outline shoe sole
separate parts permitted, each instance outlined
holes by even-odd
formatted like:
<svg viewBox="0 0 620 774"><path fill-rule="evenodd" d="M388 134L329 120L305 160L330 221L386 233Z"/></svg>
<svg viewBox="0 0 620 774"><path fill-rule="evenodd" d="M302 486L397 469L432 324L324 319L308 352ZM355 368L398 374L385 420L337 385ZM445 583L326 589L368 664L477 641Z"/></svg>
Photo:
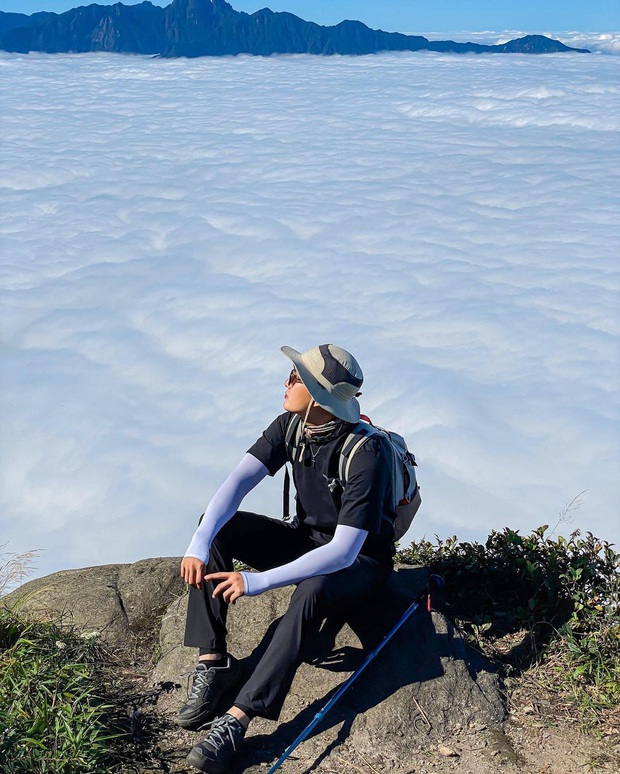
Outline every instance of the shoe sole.
<svg viewBox="0 0 620 774"><path fill-rule="evenodd" d="M208 710L191 717L191 718L175 716L175 724L187 730L198 731L202 726L215 718L217 714L214 708L209 708Z"/></svg>
<svg viewBox="0 0 620 774"><path fill-rule="evenodd" d="M228 767L213 761L211 761L206 758L193 747L186 759L188 764L207 774L225 774Z"/></svg>
<svg viewBox="0 0 620 774"><path fill-rule="evenodd" d="M234 698L243 681L243 672L240 667L236 678L232 684L222 691L213 703L206 707L196 711L196 713L189 716L186 714L183 716L177 715L174 720L177 725L187 730L198 731L206 723L212 720L218 716L218 710L220 705L225 699Z"/></svg>

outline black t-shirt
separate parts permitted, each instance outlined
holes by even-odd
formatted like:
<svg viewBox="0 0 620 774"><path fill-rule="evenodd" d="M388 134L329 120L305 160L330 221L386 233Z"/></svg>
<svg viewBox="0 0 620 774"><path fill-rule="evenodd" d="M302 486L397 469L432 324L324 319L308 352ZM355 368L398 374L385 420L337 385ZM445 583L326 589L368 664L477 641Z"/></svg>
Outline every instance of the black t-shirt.
<svg viewBox="0 0 620 774"><path fill-rule="evenodd" d="M339 434L325 443L311 442L304 445L302 459L290 461L285 442L286 429L292 415L287 412L277 417L248 451L264 464L272 476L288 462L292 462L293 478L296 490L296 520L300 528L306 529L317 544L321 545L330 541L338 524L350 526L369 531L361 553L389 563L394 553L394 517L390 464L384 442L380 437L372 436L355 452L351 462L344 491L338 485L332 493L327 485L338 477L339 453L353 425L344 422Z"/></svg>

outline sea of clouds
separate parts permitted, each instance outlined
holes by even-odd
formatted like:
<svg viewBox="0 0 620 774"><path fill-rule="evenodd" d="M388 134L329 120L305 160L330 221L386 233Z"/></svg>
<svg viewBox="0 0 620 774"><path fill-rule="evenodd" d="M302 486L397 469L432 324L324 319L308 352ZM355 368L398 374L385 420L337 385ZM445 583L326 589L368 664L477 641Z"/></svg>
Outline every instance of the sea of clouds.
<svg viewBox="0 0 620 774"><path fill-rule="evenodd" d="M289 364L278 350L283 343L301 349L331 341L354 351L366 373L362 406L377 423L403 432L417 455L424 502L408 538L452 535L477 540L508 525L526 532L544 523L565 536L576 527L619 542L619 465L618 154L620 58L577 54L465 56L405 53L360 57L280 56L165 60L120 55L0 55L2 313L0 540L13 552L44 549L37 572L184 553L198 516L219 483L281 407ZM263 483L245 502L277 517L281 509L281 477Z"/></svg>

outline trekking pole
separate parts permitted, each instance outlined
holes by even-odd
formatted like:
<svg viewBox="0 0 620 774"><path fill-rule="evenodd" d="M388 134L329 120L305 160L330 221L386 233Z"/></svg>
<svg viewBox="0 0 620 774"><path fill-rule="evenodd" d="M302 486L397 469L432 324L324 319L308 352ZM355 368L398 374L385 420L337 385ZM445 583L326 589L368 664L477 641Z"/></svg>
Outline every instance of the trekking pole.
<svg viewBox="0 0 620 774"><path fill-rule="evenodd" d="M316 715L308 725L291 744L269 770L266 774L272 774L280 768L282 764L291 754L310 734L312 730L316 727L344 693L366 667L376 656L398 630L418 608L423 600L427 599L427 609L431 611L431 591L442 587L446 581L439 575L431 574L427 587L420 597L410 605L398 621L374 650L370 652L362 664L340 687L334 695Z"/></svg>

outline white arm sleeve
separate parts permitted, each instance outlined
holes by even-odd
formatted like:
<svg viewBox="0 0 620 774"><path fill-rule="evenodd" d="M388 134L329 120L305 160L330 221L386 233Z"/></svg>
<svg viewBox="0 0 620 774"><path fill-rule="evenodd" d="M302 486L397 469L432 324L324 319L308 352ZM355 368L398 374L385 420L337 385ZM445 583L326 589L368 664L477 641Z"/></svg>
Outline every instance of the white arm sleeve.
<svg viewBox="0 0 620 774"><path fill-rule="evenodd" d="M333 538L330 542L308 552L290 563L262 572L255 573L249 572L241 572L244 582L246 595L255 596L265 591L275 588L296 583L304 579L320 575L332 573L351 565L357 556L368 533L364 530L345 525L338 525Z"/></svg>
<svg viewBox="0 0 620 774"><path fill-rule="evenodd" d="M247 452L241 461L219 488L210 501L199 526L193 536L184 557L193 557L199 559L207 565L211 543L214 537L221 528L234 514L238 509L243 499L268 473L268 469L256 458Z"/></svg>

